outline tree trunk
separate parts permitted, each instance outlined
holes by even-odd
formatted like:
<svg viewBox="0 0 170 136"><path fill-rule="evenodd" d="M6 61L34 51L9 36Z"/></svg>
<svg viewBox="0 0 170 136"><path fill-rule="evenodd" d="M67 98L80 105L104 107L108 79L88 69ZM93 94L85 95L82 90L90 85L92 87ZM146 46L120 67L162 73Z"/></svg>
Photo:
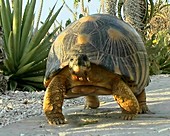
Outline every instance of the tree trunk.
<svg viewBox="0 0 170 136"><path fill-rule="evenodd" d="M148 10L147 4L147 0L126 0L124 4L124 11L123 9L124 17L125 17L124 20L130 24L141 34L143 34L146 23L146 19Z"/></svg>
<svg viewBox="0 0 170 136"><path fill-rule="evenodd" d="M3 41L3 35L2 28L0 25L0 94L5 92L7 89L7 80L5 76L3 74L3 64L4 66L3 62L5 58L5 53L3 47L4 42Z"/></svg>
<svg viewBox="0 0 170 136"><path fill-rule="evenodd" d="M117 12L117 2L119 1L115 0L106 0L105 3L105 11L106 9L105 13L112 14L110 15L116 16Z"/></svg>
<svg viewBox="0 0 170 136"><path fill-rule="evenodd" d="M145 27L146 23L146 19L148 10L147 3L148 5L147 0L106 0L105 2L106 8L105 6L106 13L116 16L118 16L118 18L124 18L124 22L125 21L130 24L142 35L143 35L144 31L143 31ZM122 10L122 6L123 8L123 13Z"/></svg>

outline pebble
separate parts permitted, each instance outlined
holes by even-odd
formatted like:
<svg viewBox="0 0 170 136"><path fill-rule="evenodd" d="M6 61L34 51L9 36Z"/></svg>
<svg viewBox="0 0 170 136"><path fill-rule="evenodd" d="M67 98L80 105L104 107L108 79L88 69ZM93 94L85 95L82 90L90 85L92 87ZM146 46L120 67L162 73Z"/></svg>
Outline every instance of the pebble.
<svg viewBox="0 0 170 136"><path fill-rule="evenodd" d="M2 128L2 127L21 120L35 116L37 116L44 115L42 107L43 103L44 91L34 92L16 91L8 91L4 93L6 94L1 93L3 94L0 93L0 128ZM78 97L80 98L69 99L65 99L64 101L64 105L61 107L64 109L71 107L75 107L80 105L84 105L84 97ZM112 96L102 96L101 98L100 96L100 101L104 103L113 101L113 100ZM157 81L158 78L168 78L169 81L170 75L161 75L159 76L152 76L151 78L152 82Z"/></svg>
<svg viewBox="0 0 170 136"><path fill-rule="evenodd" d="M44 115L42 107L43 103L44 91L36 92L32 92L14 91L8 91L4 94L1 94L0 97L0 128L2 128L2 127L18 121L35 116L37 116ZM84 104L84 98L82 97L78 98L70 99L65 99L62 108L64 109L75 106L82 105ZM111 96L111 100L113 100L112 98Z"/></svg>
<svg viewBox="0 0 170 136"><path fill-rule="evenodd" d="M4 94L1 94L0 97L0 128L7 125L23 119L38 115L42 115L43 114L42 109L42 104L44 93L44 91L38 92L32 92L14 91L8 91Z"/></svg>

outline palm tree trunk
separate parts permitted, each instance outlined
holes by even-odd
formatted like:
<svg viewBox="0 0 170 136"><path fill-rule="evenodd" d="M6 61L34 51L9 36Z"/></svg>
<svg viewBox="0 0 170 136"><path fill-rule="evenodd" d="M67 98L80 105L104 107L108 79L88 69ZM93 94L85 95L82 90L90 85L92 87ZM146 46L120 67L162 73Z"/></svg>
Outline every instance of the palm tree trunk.
<svg viewBox="0 0 170 136"><path fill-rule="evenodd" d="M112 15L116 16L117 12L117 2L119 1L115 0L106 0L105 3L105 7L106 11L105 12Z"/></svg>
<svg viewBox="0 0 170 136"><path fill-rule="evenodd" d="M117 16L122 19L123 18L124 18L124 22L125 21L132 25L139 33L143 35L144 29L146 24L146 20L148 9L147 4L148 6L147 0L107 0L105 1L106 9L105 7L106 11L105 12L112 15ZM122 14L122 6L123 8L123 15ZM125 16L123 17L121 16Z"/></svg>
<svg viewBox="0 0 170 136"><path fill-rule="evenodd" d="M146 24L146 20L148 8L147 5L147 0L126 0L124 4L124 9L123 11L125 19L124 20L130 24L141 34L142 34Z"/></svg>
<svg viewBox="0 0 170 136"><path fill-rule="evenodd" d="M2 28L0 25L0 94L5 92L7 89L7 80L3 74L3 69L4 65L3 62L5 58L5 53L3 47L4 42L3 39L3 35Z"/></svg>

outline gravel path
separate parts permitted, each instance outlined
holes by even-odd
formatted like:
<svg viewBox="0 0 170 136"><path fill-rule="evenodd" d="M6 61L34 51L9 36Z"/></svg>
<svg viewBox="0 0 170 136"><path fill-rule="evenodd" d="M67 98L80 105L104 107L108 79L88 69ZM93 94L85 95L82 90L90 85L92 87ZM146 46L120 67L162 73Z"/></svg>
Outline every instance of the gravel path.
<svg viewBox="0 0 170 136"><path fill-rule="evenodd" d="M10 92L6 92L6 94L0 95L0 127L7 125L13 122L19 121L19 120L23 119L37 115L41 115L42 113L42 100L44 93L45 92L28 92L14 91L16 92L8 91Z"/></svg>
<svg viewBox="0 0 170 136"><path fill-rule="evenodd" d="M9 91L5 93L7 94L0 94L0 128L7 125L17 121L35 116L43 115L42 106L44 91L38 92L26 92L18 91L12 92L14 91ZM71 99L65 100L63 108L66 108L78 105L82 105L84 102L84 98L80 97L82 98ZM170 75L158 75L160 76L155 76L151 77L152 82L156 82L158 79L163 78L168 78L170 82ZM106 102L113 101L113 100L112 96L103 96L105 97L100 97L100 99L102 102ZM170 86L169 84L166 85ZM155 87L154 85L153 87Z"/></svg>

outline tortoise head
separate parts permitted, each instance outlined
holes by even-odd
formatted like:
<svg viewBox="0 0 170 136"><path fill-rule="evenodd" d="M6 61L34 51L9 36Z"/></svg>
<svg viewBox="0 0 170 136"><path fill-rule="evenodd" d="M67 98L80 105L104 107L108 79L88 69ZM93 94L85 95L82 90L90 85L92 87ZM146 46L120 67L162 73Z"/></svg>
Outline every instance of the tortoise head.
<svg viewBox="0 0 170 136"><path fill-rule="evenodd" d="M90 62L87 56L88 55L80 54L75 54L77 55L73 55L70 59L69 62L69 66L71 74L78 76L85 76L86 74L90 69Z"/></svg>

